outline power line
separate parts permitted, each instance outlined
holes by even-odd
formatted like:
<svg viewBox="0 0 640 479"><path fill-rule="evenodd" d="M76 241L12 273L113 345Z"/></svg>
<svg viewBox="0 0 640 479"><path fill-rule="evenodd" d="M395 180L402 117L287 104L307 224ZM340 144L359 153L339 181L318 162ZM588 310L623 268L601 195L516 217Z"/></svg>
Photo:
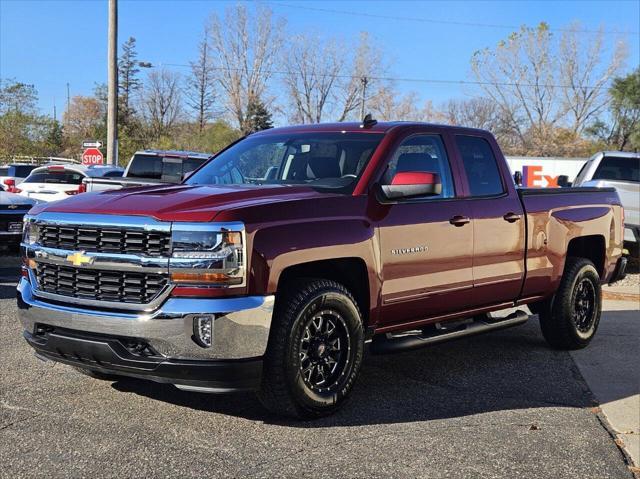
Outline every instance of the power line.
<svg viewBox="0 0 640 479"><path fill-rule="evenodd" d="M576 88L570 85L554 84L543 84L508 82L493 82L466 80L455 80L399 77L366 75L367 80L374 80L383 81L438 84L448 84L464 86L505 86L516 87L516 86L527 87L570 89ZM317 74L320 77L330 77L334 78L362 80L363 75L336 74L325 73ZM149 64L148 68L162 67L162 66L191 68L192 65L172 63L158 63L153 65ZM250 69L226 67L212 67L212 69L220 71L239 71L254 72L255 70ZM292 72L280 70L268 70L262 69L261 72L272 75L291 75ZM579 86L583 89L596 90L608 88L607 84L598 86Z"/></svg>
<svg viewBox="0 0 640 479"><path fill-rule="evenodd" d="M408 17L389 15L376 14L365 12L361 12L333 9L303 5L275 2L266 2L277 7L291 8L312 11L335 14L400 21L406 21L447 25L471 27L494 28L503 29L518 30L522 27L517 25L494 24L471 22L415 17ZM640 35L640 32L636 31L618 32L587 29L555 28L549 28L550 31L559 32L595 34L601 33L615 35L621 35L625 34Z"/></svg>

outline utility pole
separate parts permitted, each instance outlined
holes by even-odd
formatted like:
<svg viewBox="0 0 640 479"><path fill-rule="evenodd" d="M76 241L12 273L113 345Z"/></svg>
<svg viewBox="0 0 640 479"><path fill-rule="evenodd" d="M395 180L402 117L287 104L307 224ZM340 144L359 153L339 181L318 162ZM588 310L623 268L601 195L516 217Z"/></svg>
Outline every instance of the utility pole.
<svg viewBox="0 0 640 479"><path fill-rule="evenodd" d="M107 154L108 162L115 166L118 162L117 113L117 90L118 86L117 57L117 0L109 0L108 4L109 12L108 17L109 21L108 26L108 98L107 121Z"/></svg>
<svg viewBox="0 0 640 479"><path fill-rule="evenodd" d="M365 113L365 107L366 89L368 82L368 78L364 75L361 79L362 86L361 93L361 103L360 120L364 119Z"/></svg>

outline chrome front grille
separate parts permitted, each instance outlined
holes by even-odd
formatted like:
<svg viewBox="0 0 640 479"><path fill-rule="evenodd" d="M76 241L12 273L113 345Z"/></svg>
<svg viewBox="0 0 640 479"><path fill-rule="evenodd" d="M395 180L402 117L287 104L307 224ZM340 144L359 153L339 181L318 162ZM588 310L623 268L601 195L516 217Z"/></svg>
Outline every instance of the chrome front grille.
<svg viewBox="0 0 640 479"><path fill-rule="evenodd" d="M42 246L59 249L121 254L135 254L156 257L166 257L170 255L170 232L121 229L113 226L65 226L44 223L38 225L39 241Z"/></svg>
<svg viewBox="0 0 640 479"><path fill-rule="evenodd" d="M35 271L39 289L44 292L81 299L141 304L151 302L163 289L167 285L168 279L167 275L148 273L87 269L44 263L38 263Z"/></svg>

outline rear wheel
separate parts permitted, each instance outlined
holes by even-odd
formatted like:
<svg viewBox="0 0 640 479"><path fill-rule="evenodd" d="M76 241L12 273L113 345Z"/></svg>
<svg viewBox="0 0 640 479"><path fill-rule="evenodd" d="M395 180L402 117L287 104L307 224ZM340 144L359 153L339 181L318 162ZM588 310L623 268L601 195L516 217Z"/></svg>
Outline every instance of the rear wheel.
<svg viewBox="0 0 640 479"><path fill-rule="evenodd" d="M592 262L584 258L569 257L566 261L565 270L559 288L551 300L538 305L538 312L543 335L548 343L554 348L572 350L586 347L595 335L599 324L601 313L601 292L600 279L596 269Z"/></svg>
<svg viewBox="0 0 640 479"><path fill-rule="evenodd" d="M298 286L294 286L288 294L283 293L277 304L265 360L262 385L259 395L261 402L270 410L278 414L299 418L314 418L334 413L344 402L350 393L360 369L364 347L364 335L361 316L354 298L344 286L333 281L317 279L304 281Z"/></svg>

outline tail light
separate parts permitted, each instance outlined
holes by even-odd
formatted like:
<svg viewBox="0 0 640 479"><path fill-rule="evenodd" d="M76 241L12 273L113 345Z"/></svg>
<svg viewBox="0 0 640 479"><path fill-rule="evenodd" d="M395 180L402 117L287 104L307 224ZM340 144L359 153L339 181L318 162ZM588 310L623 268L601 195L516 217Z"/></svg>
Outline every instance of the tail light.
<svg viewBox="0 0 640 479"><path fill-rule="evenodd" d="M4 183L7 187L7 191L10 193L18 193L22 190L20 190L16 188L16 184L14 179L6 179L5 178Z"/></svg>
<svg viewBox="0 0 640 479"><path fill-rule="evenodd" d="M70 195L74 195L86 192L86 185L84 184L80 184L76 190L71 190L65 191L65 194Z"/></svg>

